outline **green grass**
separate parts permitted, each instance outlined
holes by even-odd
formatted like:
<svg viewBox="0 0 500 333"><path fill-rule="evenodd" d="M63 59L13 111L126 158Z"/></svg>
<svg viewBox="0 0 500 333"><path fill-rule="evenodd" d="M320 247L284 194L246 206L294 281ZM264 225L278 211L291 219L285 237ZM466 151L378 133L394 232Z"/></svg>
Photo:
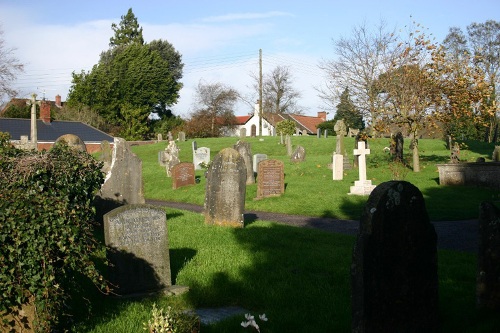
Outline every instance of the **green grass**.
<svg viewBox="0 0 500 333"><path fill-rule="evenodd" d="M279 137L252 138L245 139L251 144L252 154L259 153L267 154L269 158L283 160L285 167L285 194L278 198L269 198L262 200L255 200L257 188L257 184L247 185L245 210L268 211L310 216L325 216L342 219L358 220L367 197L349 196L350 186L359 178L357 169L345 170L343 181L333 181L332 170L327 167L331 161L336 142L334 137L322 138L303 136L293 136L292 141L294 146L301 145L306 148L306 161L298 164L292 163L286 153L286 147L279 144ZM421 173L414 173L408 167L405 179L418 187L424 196L431 220L457 220L477 218L480 202L487 200L500 201L498 191L481 188L440 186L436 164L449 161L450 152L446 149L444 141L419 139ZM202 182L194 186L172 189L171 178L167 178L163 167L158 164L157 156L159 151L164 150L166 143L159 143L150 145L134 146L133 151L143 160L143 173L145 188L145 194L147 198L191 203L203 205L205 194L205 180L203 171L195 172ZM376 185L394 178L389 166L389 154L383 151L384 147L389 146L389 138L369 140L371 152L367 157L367 177ZM466 142L470 149L461 149L461 160L474 162L480 156L489 161L495 145L475 142ZM237 138L197 139L198 147L205 146L211 148L211 159L222 149L233 146L237 142ZM192 161L192 141L178 142L181 161ZM347 138L345 144L351 163L354 138ZM405 147L405 159L411 164L410 151L406 142Z"/></svg>
<svg viewBox="0 0 500 333"><path fill-rule="evenodd" d="M171 305L178 309L190 309L236 305L247 309L254 315L265 313L270 320L261 326L261 332L350 332L350 264L355 237L328 233L310 229L287 226L267 221L250 222L242 230L205 225L202 214L166 208L169 237L172 277L174 284L190 286L190 291L184 295L143 299L122 299L101 295L90 285L87 296L92 303L92 317L76 316L72 332L142 332L142 323L148 321L153 303L164 307ZM247 186L246 209L318 216L328 216L358 220L367 197L348 196L349 187L357 178L357 170L347 170L343 181L332 181L332 171L327 168L336 140L329 138L293 137L293 144L305 146L307 153L306 162L299 164L290 163L284 146L279 145L278 138L250 138L253 153L262 153L284 161L287 187L284 196L254 201L256 185ZM441 332L489 332L500 331L500 320L496 314L477 311L475 304L476 254L439 250L438 255ZM420 140L422 155L421 162L422 172L416 174L408 172L406 179L419 187L425 197L428 210L433 220L448 220L462 218L477 218L479 202L490 199L499 200L498 193L486 189L445 187L438 186L436 163L446 162L450 156L441 140ZM201 178L200 184L173 190L163 168L158 165L157 152L166 148L166 143L133 147L133 151L143 160L143 173L146 197L151 198L203 204L205 184L202 170L196 172ZM388 145L388 138L370 141L371 154L368 158L368 176L376 185L392 178L383 148ZM244 316L237 316L216 324L202 327L201 332L250 332L240 326ZM222 149L231 146L236 142L236 138L198 139L198 146L210 146L212 158ZM471 150L462 151L462 159L473 161L480 155L488 160L494 146L484 144L470 145ZM192 161L191 141L179 143L181 161ZM352 147L353 139L347 139L346 147ZM100 261L104 260L104 253L100 253Z"/></svg>

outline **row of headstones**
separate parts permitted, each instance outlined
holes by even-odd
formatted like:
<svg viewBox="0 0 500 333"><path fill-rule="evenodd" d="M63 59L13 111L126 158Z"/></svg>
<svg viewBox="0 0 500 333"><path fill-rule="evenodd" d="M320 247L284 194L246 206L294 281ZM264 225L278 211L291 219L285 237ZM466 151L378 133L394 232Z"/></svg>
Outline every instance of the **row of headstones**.
<svg viewBox="0 0 500 333"><path fill-rule="evenodd" d="M439 312L437 246L437 234L429 219L421 192L412 184L402 181L391 181L380 184L370 195L361 218L358 236L353 250L351 270L352 332L433 332L439 330ZM148 205L126 205L105 215L105 236L109 259L112 264L110 279L118 288L119 295L150 292L159 290L175 293L188 288L172 285L171 278L166 215L164 210ZM244 192L244 179L246 174L242 168L235 167L225 175L224 186L218 172L224 163L243 164L242 157L233 148L225 148L214 160L205 201L205 224L242 227L243 212L236 210L220 210L217 206L241 206L245 198L231 194ZM497 311L500 309L500 229L498 225L500 210L491 203L486 202L481 205L479 220L480 239L477 282L477 305ZM224 194L212 196L221 190Z"/></svg>

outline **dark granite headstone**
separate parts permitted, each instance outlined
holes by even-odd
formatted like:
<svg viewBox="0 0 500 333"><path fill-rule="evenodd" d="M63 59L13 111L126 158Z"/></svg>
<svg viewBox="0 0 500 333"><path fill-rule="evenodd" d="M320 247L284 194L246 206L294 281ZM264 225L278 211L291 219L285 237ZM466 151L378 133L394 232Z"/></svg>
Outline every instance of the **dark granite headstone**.
<svg viewBox="0 0 500 333"><path fill-rule="evenodd" d="M109 277L112 284L117 287L116 293L123 295L139 294L159 291L172 287L171 278L168 237L165 211L156 207L148 205L126 205L115 209L104 215L104 225L105 241L107 248L107 257L111 264Z"/></svg>
<svg viewBox="0 0 500 333"><path fill-rule="evenodd" d="M186 162L182 162L177 164L173 166L171 170L172 176L172 188L175 189L181 187L195 184L195 171L193 163Z"/></svg>
<svg viewBox="0 0 500 333"><path fill-rule="evenodd" d="M365 206L360 225L360 229L354 249L351 270L352 292L352 332L434 332L438 330L438 318L439 312L438 295L437 254L437 236L426 211L424 199L420 191L410 183L403 181L390 181L378 185L371 194Z"/></svg>
<svg viewBox="0 0 500 333"><path fill-rule="evenodd" d="M246 182L247 185L255 183L255 179L253 169L252 162L252 158L251 147L249 143L241 140L239 140L233 147L243 158L245 163L247 175Z"/></svg>
<svg viewBox="0 0 500 333"><path fill-rule="evenodd" d="M477 287L476 296L477 294L477 304L479 308L484 308L499 312L500 310L500 210L490 202L484 202L480 204L479 223L479 245L478 264Z"/></svg>
<svg viewBox="0 0 500 333"><path fill-rule="evenodd" d="M403 136L401 132L398 132L395 137L395 149L393 157L394 161L403 163L403 154L404 144L404 140Z"/></svg>
<svg viewBox="0 0 500 333"><path fill-rule="evenodd" d="M302 162L305 160L306 154L305 148L301 146L297 146L295 150L293 152L290 158L290 161L295 163Z"/></svg>
<svg viewBox="0 0 500 333"><path fill-rule="evenodd" d="M206 190L204 206L205 224L238 227L244 227L244 222L243 214L244 212L246 189L246 178L247 172L244 159L234 148L225 148L218 153L214 158L207 172Z"/></svg>
<svg viewBox="0 0 500 333"><path fill-rule="evenodd" d="M267 197L278 196L282 195L284 192L284 165L283 161L272 159L267 159L262 161L258 164L257 189L257 195L255 199L259 199Z"/></svg>

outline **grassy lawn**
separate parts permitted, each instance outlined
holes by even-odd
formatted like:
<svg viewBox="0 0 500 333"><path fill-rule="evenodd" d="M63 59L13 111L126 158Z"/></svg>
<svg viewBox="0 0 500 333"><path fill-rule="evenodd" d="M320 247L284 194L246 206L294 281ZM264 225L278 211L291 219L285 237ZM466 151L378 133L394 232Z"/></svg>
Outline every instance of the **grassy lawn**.
<svg viewBox="0 0 500 333"><path fill-rule="evenodd" d="M205 225L201 214L166 208L169 237L172 277L174 284L190 286L190 291L184 295L149 299L121 299L99 295L90 285L86 297L91 300L93 315L89 318L75 317L74 332L142 332L142 323L148 321L153 303L163 307L170 305L180 309L237 305L249 310L254 315L265 313L270 320L261 325L261 332L350 332L350 264L355 237L321 232L317 230L280 225L269 221L256 221L248 224L242 229L223 228ZM284 146L279 145L279 138L247 139L252 145L252 153L262 153L285 162L286 190L282 197L254 201L256 185L247 186L246 209L353 219L359 219L366 197L348 197L349 187L357 178L357 170L347 170L343 181L332 181L332 171L327 166L335 146L335 138L293 137L292 144L304 146L307 153L306 162L299 164L290 163ZM489 332L500 331L500 320L496 314L476 311L475 303L476 254L439 250L439 283L441 332ZM422 155L421 162L422 172L415 174L409 171L405 179L417 186L423 193L432 220L443 220L477 218L479 203L484 200L500 200L497 192L472 188L442 188L438 184L436 163L447 162L449 154L441 140L420 140ZM158 165L157 154L166 147L166 143L133 147L133 151L143 160L143 173L146 197L150 198L203 204L205 183L202 171L197 171L201 184L173 190L163 168ZM368 157L368 177L375 185L393 178L383 148L388 145L389 139L370 140L371 153ZM202 326L201 332L242 332L251 331L240 326L244 316L238 316L210 326ZM461 158L473 161L480 156L490 159L493 145L469 144L470 150L462 150ZM220 149L232 146L236 142L235 138L197 139L198 147L205 146L211 148L212 159ZM192 161L191 141L179 143L181 161ZM353 147L353 139L347 139L346 147Z"/></svg>

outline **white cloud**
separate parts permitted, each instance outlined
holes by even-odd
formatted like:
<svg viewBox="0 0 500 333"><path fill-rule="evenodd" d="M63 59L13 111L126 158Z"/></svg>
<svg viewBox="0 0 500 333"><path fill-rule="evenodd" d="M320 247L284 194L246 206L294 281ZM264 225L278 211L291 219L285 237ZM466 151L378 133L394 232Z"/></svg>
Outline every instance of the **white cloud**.
<svg viewBox="0 0 500 333"><path fill-rule="evenodd" d="M251 20L264 19L278 17L285 17L283 16L294 17L291 13L275 11L259 13L232 13L225 15L208 17L201 20L204 22L225 22L230 21Z"/></svg>

